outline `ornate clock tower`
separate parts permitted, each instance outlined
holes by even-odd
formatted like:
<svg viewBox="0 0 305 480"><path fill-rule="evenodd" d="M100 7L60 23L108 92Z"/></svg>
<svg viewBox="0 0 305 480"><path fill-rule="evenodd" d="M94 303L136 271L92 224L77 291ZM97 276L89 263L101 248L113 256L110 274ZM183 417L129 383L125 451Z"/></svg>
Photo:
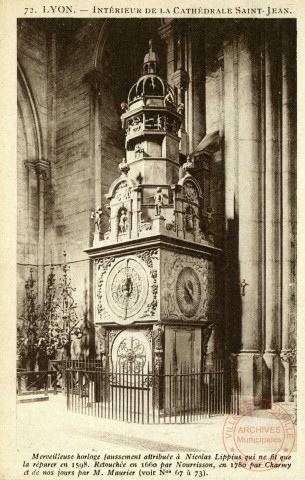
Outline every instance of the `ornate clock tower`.
<svg viewBox="0 0 305 480"><path fill-rule="evenodd" d="M202 220L202 192L199 184L192 175L193 165L189 160L181 168L179 160L179 147L183 105L177 105L176 92L158 75L159 61L150 41L150 48L144 59L142 75L129 92L127 103L123 103L122 123L126 136L126 155L119 167L121 174L112 184L106 196L108 200L109 230L103 235L99 231L101 208L97 210L96 230L93 247L86 251L94 262L95 285L94 300L95 323L104 362L114 365L130 373L157 371L179 368L181 364L202 365L213 319L215 292L215 260L220 252L205 237L200 228Z"/></svg>

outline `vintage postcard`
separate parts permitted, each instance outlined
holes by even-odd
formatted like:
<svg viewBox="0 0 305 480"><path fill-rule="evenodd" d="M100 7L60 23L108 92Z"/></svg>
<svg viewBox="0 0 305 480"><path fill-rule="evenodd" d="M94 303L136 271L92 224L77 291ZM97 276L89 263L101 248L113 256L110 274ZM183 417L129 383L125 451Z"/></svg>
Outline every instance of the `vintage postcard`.
<svg viewBox="0 0 305 480"><path fill-rule="evenodd" d="M11 2L4 0L1 5L1 177L2 183L1 290L3 325L1 336L2 405L0 477L6 480L57 478L182 480L201 478L304 478L302 461L304 408L301 359L296 359L303 340L300 311L303 301L296 272L300 272L302 225L302 115L304 104L304 8L300 3L200 2L99 2L77 0L61 6L36 0Z"/></svg>

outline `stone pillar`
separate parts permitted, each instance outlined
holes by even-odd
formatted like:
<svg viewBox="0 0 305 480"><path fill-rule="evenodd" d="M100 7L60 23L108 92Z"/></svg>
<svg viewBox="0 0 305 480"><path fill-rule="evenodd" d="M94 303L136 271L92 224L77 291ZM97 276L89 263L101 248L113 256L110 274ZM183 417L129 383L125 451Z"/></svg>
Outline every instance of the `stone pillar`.
<svg viewBox="0 0 305 480"><path fill-rule="evenodd" d="M30 247L30 193L31 171L33 168L33 162L29 160L25 160L24 163L24 167L26 168L27 172L26 196L26 232L25 231L26 237L26 247L27 251L25 252L26 254L26 262L31 264L30 260L29 249L30 251L29 245Z"/></svg>
<svg viewBox="0 0 305 480"><path fill-rule="evenodd" d="M37 178L38 196L38 261L38 302L41 306L43 304L44 296L44 274L45 252L45 224L44 220L45 212L45 180L47 176L47 172L49 168L49 163L41 160L37 164L35 170Z"/></svg>
<svg viewBox="0 0 305 480"><path fill-rule="evenodd" d="M296 293L295 274L296 250L296 129L296 65L295 24L286 22L284 26L282 34L282 266L283 270L282 275L282 355L285 356L287 352L294 349L296 344L295 313L295 297ZM285 401L291 401L293 392L290 363L284 362L285 372Z"/></svg>
<svg viewBox="0 0 305 480"><path fill-rule="evenodd" d="M184 107L181 111L182 117L182 121L179 134L180 134L180 143L179 150L182 155L186 156L187 152L187 146L185 126L185 93L187 89L189 80L187 72L181 68L176 70L172 76L172 81L174 85L177 89L178 95L178 105L184 105ZM183 175L183 171L181 166L180 171L180 179Z"/></svg>
<svg viewBox="0 0 305 480"><path fill-rule="evenodd" d="M47 120L47 153L46 158L50 160L51 171L55 172L56 156L56 90L57 86L56 82L57 76L57 40L56 33L52 32L47 38L48 62L48 72L47 89L48 93L47 98L48 109ZM45 200L47 204L45 222L45 263L50 264L57 263L56 232L56 218L55 209L50 207L55 203L56 180L52 174L51 174L45 184L46 189L45 196Z"/></svg>
<svg viewBox="0 0 305 480"><path fill-rule="evenodd" d="M238 102L238 67L237 63L238 55L238 47L237 34L233 40L229 40L223 44L224 60L224 71L223 75L224 79L224 146L224 162L225 202L225 304L224 312L225 316L225 340L227 355L232 352L237 352L240 348L240 339L234 330L239 331L240 313L240 308L239 299L240 291L237 279L238 275L238 174L237 166L238 150L238 110L236 106ZM230 27L234 29L234 24Z"/></svg>
<svg viewBox="0 0 305 480"><path fill-rule="evenodd" d="M192 43L191 62L192 68L189 72L192 84L193 106L192 113L193 135L193 146L194 150L206 134L206 101L205 97L206 93L205 76L205 63L206 59L205 50L205 29L202 24L195 22L190 29L189 43L190 41ZM188 71L186 67L184 68Z"/></svg>
<svg viewBox="0 0 305 480"><path fill-rule="evenodd" d="M223 52L218 56L217 60L219 65L219 97L219 129L220 145L223 152L223 147L224 125L224 56Z"/></svg>
<svg viewBox="0 0 305 480"><path fill-rule="evenodd" d="M90 120L90 158L92 177L92 183L90 189L92 193L90 196L95 201L91 204L92 218L96 218L94 214L101 208L104 214L105 212L103 207L104 201L102 197L102 166L101 147L102 137L101 114L101 102L102 96L106 92L102 89L109 81L108 77L102 74L102 72L96 69L92 69L84 75L83 82L89 84L91 89ZM94 242L99 242L102 238L102 230L107 230L108 224L107 216L103 215L104 221L99 223L100 229L95 222L94 227Z"/></svg>
<svg viewBox="0 0 305 480"><path fill-rule="evenodd" d="M225 213L226 231L229 231L230 225L234 220L235 216L234 209L234 198L236 195L236 169L235 160L237 155L236 150L237 146L235 136L236 131L235 127L236 121L235 117L237 112L234 109L235 99L234 82L236 74L234 71L234 47L233 43L229 42L224 45L224 75L223 73L224 81L223 89L224 91L224 134L226 139L224 155L225 159Z"/></svg>
<svg viewBox="0 0 305 480"><path fill-rule="evenodd" d="M97 210L102 204L102 187L101 189L102 181L102 176L101 153L101 130L100 107L100 101L101 93L98 85L97 88L93 89L92 97L94 113L94 155L95 177L95 183L94 187L95 193L94 197L95 199L95 206Z"/></svg>
<svg viewBox="0 0 305 480"><path fill-rule="evenodd" d="M185 108L184 119L185 117L183 128L185 127L188 139L188 144L184 148L183 154L188 154L194 150L193 139L193 118L194 114L193 109L193 63L192 50L192 28L190 25L185 29L183 37L179 37L177 44L176 39L175 28L177 24L177 20L172 20L164 24L158 31L161 38L167 42L167 80L170 85L175 77L176 73L176 69L180 69L184 62L184 68L188 74L188 79L187 86L184 97ZM176 52L179 65L175 63L175 54ZM177 27L182 30L182 24Z"/></svg>
<svg viewBox="0 0 305 480"><path fill-rule="evenodd" d="M188 24L188 28L186 38L186 56L185 54L186 62L186 70L188 71L189 77L188 87L186 97L186 125L186 129L188 136L188 149L187 153L193 152L194 148L194 107L193 103L194 99L193 76L193 56L192 33L192 26Z"/></svg>
<svg viewBox="0 0 305 480"><path fill-rule="evenodd" d="M171 19L171 20L164 19L165 23L157 30L162 40L164 40L167 44L167 80L170 85L172 80L172 76L176 70L175 59L175 48L174 29L175 21Z"/></svg>
<svg viewBox="0 0 305 480"><path fill-rule="evenodd" d="M259 249L261 230L261 213L259 207L259 182L260 178L259 149L259 57L257 32L251 27L251 34L244 32L240 33L238 48L238 178L239 203L238 207L239 225L239 245L238 249L239 265L241 326L241 350L237 357L237 367L241 391L241 401L253 398L262 398L262 376L261 333L262 323L261 300L261 253Z"/></svg>
<svg viewBox="0 0 305 480"><path fill-rule="evenodd" d="M279 355L278 357L280 334L281 290L280 284L281 280L281 174L279 140L279 101L280 79L278 73L278 66L280 62L279 49L279 41L277 29L268 26L266 30L265 49L265 276L266 280L265 301L265 351L264 358L268 371L270 382L266 382L267 391L272 401L277 401L279 396Z"/></svg>
<svg viewBox="0 0 305 480"><path fill-rule="evenodd" d="M50 166L48 161L41 159L32 161L27 160L23 163L28 170L35 170L37 181L38 203L38 228L37 251L37 288L38 292L37 301L39 305L43 305L44 293L44 277L45 243L45 224L44 220L45 210L45 181ZM28 209L30 204L30 199L28 199Z"/></svg>

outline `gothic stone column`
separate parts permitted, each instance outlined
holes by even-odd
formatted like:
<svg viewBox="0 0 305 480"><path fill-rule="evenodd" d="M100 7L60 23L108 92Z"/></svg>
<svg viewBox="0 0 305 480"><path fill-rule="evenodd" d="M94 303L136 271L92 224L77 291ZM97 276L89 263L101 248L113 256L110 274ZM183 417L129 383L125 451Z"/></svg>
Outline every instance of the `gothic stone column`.
<svg viewBox="0 0 305 480"><path fill-rule="evenodd" d="M282 34L282 209L282 263L283 267L282 280L282 355L285 356L289 351L294 349L296 345L295 304L296 289L295 276L296 250L296 102L296 72L295 59L296 55L295 34L295 22L290 23L286 22L284 26ZM284 361L283 363L285 370L285 401L292 401L293 381L290 364Z"/></svg>
<svg viewBox="0 0 305 480"><path fill-rule="evenodd" d="M172 81L174 85L177 89L178 95L178 105L183 105L182 116L183 114L180 130L180 143L179 150L182 155L186 156L187 152L187 136L185 128L185 107L184 109L185 101L185 93L187 90L189 79L188 75L186 71L182 69L177 69L172 76ZM181 165L180 172L180 179L183 175L183 170Z"/></svg>
<svg viewBox="0 0 305 480"><path fill-rule="evenodd" d="M95 223L94 240L98 241L102 239L102 231L107 229L108 225L107 214L105 215L104 206L103 208L104 201L102 193L102 167L101 148L103 132L101 123L102 97L105 93L110 82L109 78L98 69L92 69L84 75L83 79L84 83L90 85L91 94L90 109L90 168L92 173L90 203L90 207L92 211L92 218L96 219L96 212L101 211L102 213L99 223Z"/></svg>
<svg viewBox="0 0 305 480"><path fill-rule="evenodd" d="M261 213L259 207L259 183L260 179L259 150L259 55L257 49L258 42L256 32L252 26L251 32L240 32L238 48L238 177L238 187L239 201L238 205L239 225L239 245L238 249L239 263L239 275L241 286L240 302L241 316L241 349L237 357L237 373L240 381L241 395L240 401L255 398L261 398L263 385L261 345L262 341L261 334L262 323L261 300L261 255L259 250L261 225Z"/></svg>
<svg viewBox="0 0 305 480"><path fill-rule="evenodd" d="M170 85L172 81L172 76L175 70L175 39L174 35L175 25L175 21L171 19L172 20L165 20L165 23L157 30L162 40L164 40L167 44L167 80Z"/></svg>
<svg viewBox="0 0 305 480"><path fill-rule="evenodd" d="M104 201L102 193L102 151L101 147L103 139L103 134L101 122L102 98L109 83L109 78L104 73L94 67L86 73L83 78L83 82L88 84L90 89L90 127L89 140L90 144L89 153L90 170L91 174L89 197L90 207L92 218L92 231L90 228L90 235L89 242L91 245L91 236L93 232L93 241L99 242L102 238L102 231L108 229L109 220L105 212ZM94 281L93 278L94 275L93 262L89 262L89 316L93 319L93 290L92 286Z"/></svg>
<svg viewBox="0 0 305 480"><path fill-rule="evenodd" d="M238 38L236 34L236 27L233 23L231 26L232 38L230 38L223 44L224 60L224 136L225 140L224 145L225 193L225 313L226 349L228 353L238 351L240 347L238 335L232 329L232 324L234 324L236 330L239 330L237 324L240 320L240 306L234 299L239 299L240 289L236 278L238 274L238 170L237 158L238 160L238 110L236 106L238 102Z"/></svg>
<svg viewBox="0 0 305 480"><path fill-rule="evenodd" d="M265 350L264 359L267 367L270 380L266 385L272 401L279 401L280 387L279 383L280 379L279 345L280 341L281 284L281 172L279 142L279 102L280 80L278 73L278 66L280 62L280 58L278 30L274 24L274 28L270 27L266 30L265 51L265 167L265 267L266 288L265 295Z"/></svg>
<svg viewBox="0 0 305 480"><path fill-rule="evenodd" d="M37 260L37 266L38 270L37 275L38 283L37 281L38 293L38 304L42 305L44 296L44 271L45 249L45 227L44 223L45 205L45 180L50 167L50 165L48 161L41 159L37 160L31 161L28 160L23 163L27 169L31 169L35 171L37 180L38 202L38 237Z"/></svg>

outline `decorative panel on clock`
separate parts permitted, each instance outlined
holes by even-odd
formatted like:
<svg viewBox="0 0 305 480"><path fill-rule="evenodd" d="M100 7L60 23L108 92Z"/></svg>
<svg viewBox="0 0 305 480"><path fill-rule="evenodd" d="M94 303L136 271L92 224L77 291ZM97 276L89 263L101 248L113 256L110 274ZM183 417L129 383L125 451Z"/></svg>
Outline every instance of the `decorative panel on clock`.
<svg viewBox="0 0 305 480"><path fill-rule="evenodd" d="M126 257L120 257L116 259L113 257L106 257L96 261L96 309L99 323L116 323L122 325L128 325L136 321L151 319L155 318L157 312L158 302L158 249L154 250L148 250Z"/></svg>
<svg viewBox="0 0 305 480"><path fill-rule="evenodd" d="M161 317L165 320L201 321L205 322L213 320L210 318L211 310L211 301L214 295L214 266L212 262L205 258L200 258L176 252L162 250L161 257Z"/></svg>

